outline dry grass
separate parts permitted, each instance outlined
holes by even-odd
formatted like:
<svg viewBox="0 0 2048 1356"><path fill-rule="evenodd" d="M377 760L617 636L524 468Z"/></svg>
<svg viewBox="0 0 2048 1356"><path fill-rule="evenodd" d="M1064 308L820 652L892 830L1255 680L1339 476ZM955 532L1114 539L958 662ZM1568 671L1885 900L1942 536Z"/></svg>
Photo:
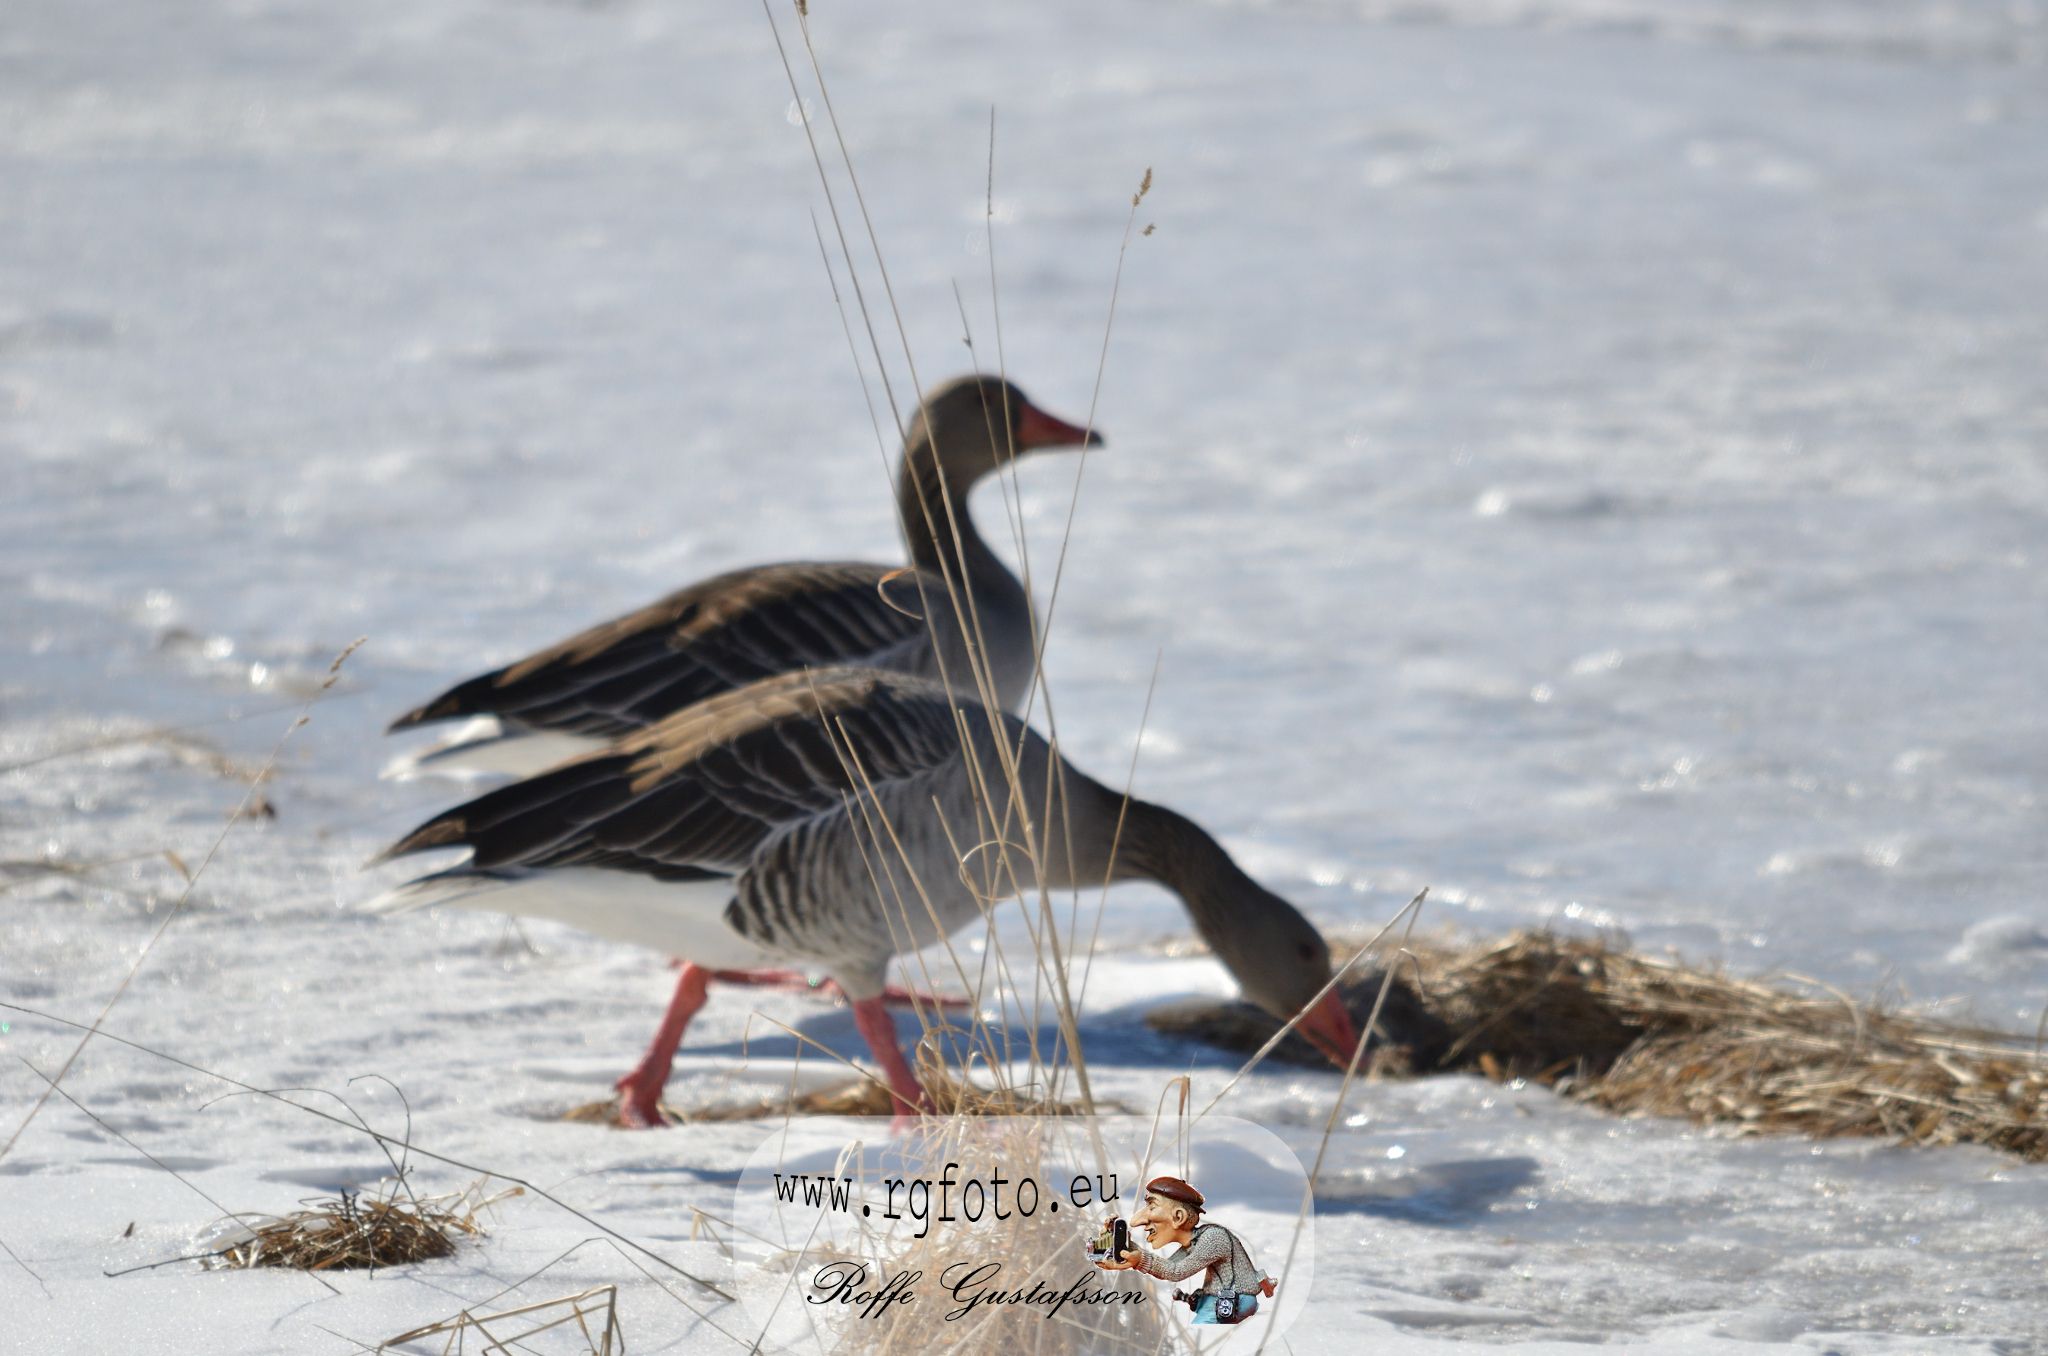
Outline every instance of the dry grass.
<svg viewBox="0 0 2048 1356"><path fill-rule="evenodd" d="M309 1202L304 1209L249 1226L242 1237L213 1254L209 1263L218 1268L280 1267L306 1271L370 1269L436 1260L453 1254L459 1239L480 1237L484 1231L477 1214L486 1207L520 1191L514 1188L486 1197L479 1194L481 1183L449 1195L416 1199L394 1182L388 1191L369 1197L349 1192Z"/></svg>
<svg viewBox="0 0 2048 1356"><path fill-rule="evenodd" d="M1055 1099L1047 1093L1042 1080L1018 1083L1005 1081L993 1087L972 1079L938 1051L941 1043L931 1038L951 1029L934 1025L926 1027L914 1057L920 1083L932 1101L931 1114L940 1117L1038 1116L1082 1113L1086 1109L1078 1102ZM736 1122L797 1116L892 1116L895 1107L886 1085L875 1077L862 1075L804 1091L789 1090L685 1109L663 1102L662 1113L673 1124ZM571 1122L619 1125L619 1100L614 1098L579 1105L561 1118ZM1104 1112L1123 1109L1097 1101L1096 1108Z"/></svg>
<svg viewBox="0 0 2048 1356"><path fill-rule="evenodd" d="M971 967L949 941L946 958L965 987L975 987L976 976L1032 994L1029 1029L1049 1015L1060 1037L1048 1049L1030 1040L1021 1074L1010 1068L1001 1044L977 1018L965 1040L919 1011L918 1078L934 1107L920 1125L927 1144L969 1176L1038 1176L1046 1159L1044 1136L1066 1116L1108 1110L1093 1094L1078 1028L1076 987L1095 948L1078 888L1063 921L1044 867L1058 836L1072 833L1063 780L1052 777L1039 804L1018 773L1022 747L999 731L992 765L985 765L961 712L960 747L974 790L979 831L952 845L962 868L977 861L980 893L989 904L983 961ZM989 1306L949 1322L947 1305L891 1305L876 1319L840 1325L833 1350L889 1356L938 1350L994 1356L1152 1355L1172 1347L1173 1330L1161 1304L1069 1306L1044 1321L1004 1321L1004 1306ZM862 1251L883 1275L909 1271L936 1277L965 1253L1003 1257L1014 1270L1000 1278L1003 1290L1084 1276L1098 1288L1137 1288L1145 1281L1097 1271L1087 1259L1084 1230L1044 1213L1013 1216L998 1228L938 1223L922 1239L871 1238ZM853 784L863 789L864 850L879 900L909 927L925 889L886 806L860 770L858 750L848 743L836 748ZM1057 609L1088 453L1082 448L1043 615L1034 629L1034 678L1019 715L1027 724L1041 708L1050 746L1058 752L1059 728L1040 658ZM806 54L866 233L914 388L922 390L905 327L799 0L799 26ZM811 148L845 268L891 412L903 423L803 97L778 33L775 38ZM1093 430L1135 216L1153 183L1149 167L1134 196L1117 255L1086 426ZM994 235L995 119L991 108L986 223L998 371L1006 378ZM940 551L947 600L966 635L984 636L974 597ZM1027 595L1037 594L1032 555L1020 513L1021 488L1004 480L1006 509ZM984 641L975 646L968 675L940 674L950 687L966 676L990 713L1002 709ZM1030 956L1009 956L994 923L997 902L1012 897L1031 944ZM892 1109L884 1088L865 1078L842 1092L869 1113ZM907 870L915 901L884 887L880 863ZM804 1099L782 1099L743 1114L802 1113ZM924 524L941 541L946 528L958 549L958 523ZM1079 1101L1059 1097L1069 1078ZM851 348L858 349L841 303L841 314ZM1074 858L1070 839L1058 856Z"/></svg>
<svg viewBox="0 0 2048 1356"><path fill-rule="evenodd" d="M888 1090L867 1077L856 1077L811 1090L777 1095L759 1095L686 1108L663 1101L659 1110L670 1125L721 1123L770 1119L782 1117L890 1115ZM628 1129L620 1120L620 1100L616 1097L580 1104L562 1115L563 1121Z"/></svg>
<svg viewBox="0 0 2048 1356"><path fill-rule="evenodd" d="M1616 1112L1678 1116L1758 1132L1886 1138L1913 1144L1978 1143L2034 1161L2048 1159L2048 1073L2033 1047L2010 1035L1883 1009L1810 984L1795 989L1617 951L1598 942L1522 936L1451 961L1437 975L1438 991L1463 1002L1468 1019L1503 1000L1522 1003L1520 1013L1470 1022L1462 1049L1490 1054L1505 1075L1512 1068L1565 1080L1569 1094ZM1626 1033L1630 1035L1599 1068L1590 1061ZM1523 1029L1519 1041L1499 1032L1505 1024Z"/></svg>
<svg viewBox="0 0 2048 1356"><path fill-rule="evenodd" d="M944 1316L955 1307L938 1293L933 1302L894 1306L872 1320L844 1323L837 1331L833 1352L909 1356L941 1350L959 1356L1152 1356L1172 1348L1168 1306L1151 1296L1139 1304L1070 1304L1047 1316L1046 1308L985 1305L954 1321ZM933 1222L928 1235L891 1244L878 1236L862 1250L883 1277L903 1270L934 1278L966 1258L1002 1259L1004 1271L989 1285L1003 1291L1030 1290L1037 1281L1056 1291L1083 1276L1092 1290L1128 1290L1151 1286L1137 1273L1100 1272L1086 1257L1087 1240L1100 1220L1082 1221L1041 1210L1028 1217L1014 1211L1006 1222ZM958 1163L962 1176L1046 1176L1046 1137L1058 1123L1047 1118L977 1122L964 1115L927 1123L926 1160Z"/></svg>
<svg viewBox="0 0 2048 1356"><path fill-rule="evenodd" d="M536 1351L531 1340L551 1331L565 1336L572 1325L581 1351L588 1356L619 1356L627 1350L617 1311L617 1285L607 1284L569 1295L485 1314L466 1309L451 1317L384 1340L378 1351L433 1337L443 1337L442 1351L462 1356L472 1335L478 1340L480 1352Z"/></svg>
<svg viewBox="0 0 2048 1356"><path fill-rule="evenodd" d="M1529 1080L1619 1114L1673 1116L1742 1132L1881 1138L1909 1144L1979 1144L2032 1161L2048 1160L2048 1071L2032 1039L1885 1009L1802 979L1751 980L1629 951L1602 940L1520 932L1503 940L1474 944L1441 939L1409 945L1416 963L1399 967L1381 1023L1374 1071L1383 1077L1451 1070L1477 1072L1498 1081ZM1248 1048L1272 1029L1239 1008L1169 1012L1156 1024L1234 1048ZM1361 1020L1382 978L1376 974L1347 989Z"/></svg>

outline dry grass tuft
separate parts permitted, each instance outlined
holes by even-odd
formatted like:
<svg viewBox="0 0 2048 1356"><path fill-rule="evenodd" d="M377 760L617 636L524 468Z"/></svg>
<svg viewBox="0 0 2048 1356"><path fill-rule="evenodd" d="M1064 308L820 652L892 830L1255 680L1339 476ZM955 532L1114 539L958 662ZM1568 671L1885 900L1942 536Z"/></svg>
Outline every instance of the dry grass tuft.
<svg viewBox="0 0 2048 1356"><path fill-rule="evenodd" d="M565 1335L572 1324L585 1356L619 1356L626 1351L625 1337L617 1315L617 1285L607 1284L572 1294L483 1315L466 1309L453 1316L384 1340L378 1351L437 1336L443 1338L442 1351L465 1352L472 1333L479 1340L481 1352L536 1351L530 1341L549 1330Z"/></svg>
<svg viewBox="0 0 2048 1356"><path fill-rule="evenodd" d="M2031 1039L1884 1009L1803 979L1751 980L1631 952L1602 940L1522 932L1493 943L1416 942L1396 975L1379 1031L1385 1045L1373 1068L1381 1077L1452 1070L1477 1072L1498 1081L1529 1080L1619 1114L1675 1116L1740 1132L1883 1138L1909 1144L1979 1144L2032 1161L2048 1160L2048 1070ZM1273 1027L1234 1007L1169 1012L1157 1025L1235 1048L1253 1048ZM1346 989L1361 1022L1382 978L1373 974Z"/></svg>
<svg viewBox="0 0 2048 1356"><path fill-rule="evenodd" d="M1677 1116L1752 1133L1794 1133L1822 1137L1877 1137L1913 1144L1979 1143L2033 1161L2048 1159L2048 1065L2012 1035L1881 1009L1804 980L1772 984L1639 955L1593 940L1520 933L1498 944L1422 953L1423 1001L1457 1033L1436 1064L1554 1084L1569 1095L1619 1113Z"/></svg>
<svg viewBox="0 0 2048 1356"><path fill-rule="evenodd" d="M1081 1103L1054 1099L1037 1082L989 1087L970 1079L939 1054L933 1037L948 1028L932 1026L916 1051L917 1076L932 1102L931 1114L941 1117L1039 1116L1083 1113ZM887 1087L874 1077L860 1076L801 1092L787 1091L686 1110L664 1103L661 1112L673 1124L737 1122L796 1116L890 1116L895 1108ZM561 1118L570 1122L618 1124L619 1102L615 1098L579 1105ZM1098 1110L1113 1111L1122 1109L1097 1101Z"/></svg>
<svg viewBox="0 0 2048 1356"><path fill-rule="evenodd" d="M302 1210L249 1226L240 1238L211 1255L210 1264L217 1268L279 1267L307 1271L381 1268L440 1259L454 1254L457 1239L483 1235L477 1212L520 1191L514 1187L487 1197L479 1195L481 1183L445 1196L415 1199L395 1182L387 1192L368 1197L344 1190L338 1196L313 1200Z"/></svg>
<svg viewBox="0 0 2048 1356"><path fill-rule="evenodd" d="M831 1350L842 1355L902 1356L941 1350L960 1356L1152 1356L1173 1349L1168 1306L1150 1298L1141 1304L1070 1304L1048 1315L1021 1320L1015 1306L985 1305L954 1321L945 1317L954 1306L944 1302L896 1305L874 1319L843 1323ZM879 1237L861 1250L882 1277L905 1271L936 1278L964 1258L1002 1259L1005 1267L991 1288L1028 1291L1039 1281L1056 1292L1082 1277L1091 1289L1127 1290L1151 1284L1136 1272L1100 1272L1086 1257L1087 1240L1102 1223L1040 1210L1027 1218L1016 1212L1000 1224L933 1221L925 1238L904 1238L892 1247ZM962 1176L1047 1176L1045 1135L1055 1122L1046 1119L981 1122L960 1115L928 1125L931 1141L925 1157L959 1164Z"/></svg>
<svg viewBox="0 0 2048 1356"><path fill-rule="evenodd" d="M686 1109L663 1101L660 1109L665 1120L672 1125L738 1122L790 1116L851 1116L891 1114L887 1090L866 1077L857 1077L808 1091L758 1095L734 1101L718 1102ZM569 1122L608 1125L622 1129L618 1097L581 1104L560 1117Z"/></svg>
<svg viewBox="0 0 2048 1356"><path fill-rule="evenodd" d="M558 1118L561 1122L580 1124L603 1124L625 1129L620 1120L621 1098L614 1096L580 1104L560 1113ZM683 1122L686 1114L664 1101L660 1107L664 1120L672 1124Z"/></svg>

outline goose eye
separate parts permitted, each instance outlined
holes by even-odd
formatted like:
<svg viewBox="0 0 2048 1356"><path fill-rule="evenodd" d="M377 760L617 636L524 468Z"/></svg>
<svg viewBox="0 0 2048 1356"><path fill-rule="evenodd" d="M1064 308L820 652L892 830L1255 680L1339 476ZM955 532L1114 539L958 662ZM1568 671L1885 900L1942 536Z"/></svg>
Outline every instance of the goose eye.
<svg viewBox="0 0 2048 1356"><path fill-rule="evenodd" d="M1304 943L1299 946L1298 951L1300 958L1304 961L1313 961L1315 958L1315 948L1310 944Z"/></svg>

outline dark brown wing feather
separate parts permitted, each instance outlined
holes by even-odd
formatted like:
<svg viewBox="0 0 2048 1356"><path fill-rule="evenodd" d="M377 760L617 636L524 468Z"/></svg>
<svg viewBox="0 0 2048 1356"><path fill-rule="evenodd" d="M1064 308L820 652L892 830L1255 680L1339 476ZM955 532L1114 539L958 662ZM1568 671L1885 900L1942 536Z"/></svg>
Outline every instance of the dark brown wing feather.
<svg viewBox="0 0 2048 1356"><path fill-rule="evenodd" d="M845 795L916 775L961 757L952 698L936 683L877 670L840 668L777 676L706 700L606 749L478 797L425 823L392 847L380 860L437 848L472 847L471 871L583 866L631 870L666 878L741 871L768 837L785 825L844 807ZM850 748L864 777L850 770L843 755Z"/></svg>
<svg viewBox="0 0 2048 1356"><path fill-rule="evenodd" d="M861 563L786 563L732 572L695 584L640 610L595 627L525 659L466 681L392 722L390 732L448 719L492 715L512 726L615 739L699 701L795 669L840 665L885 665L914 656L925 628L920 616L920 584L945 597L937 576L921 581L917 572Z"/></svg>

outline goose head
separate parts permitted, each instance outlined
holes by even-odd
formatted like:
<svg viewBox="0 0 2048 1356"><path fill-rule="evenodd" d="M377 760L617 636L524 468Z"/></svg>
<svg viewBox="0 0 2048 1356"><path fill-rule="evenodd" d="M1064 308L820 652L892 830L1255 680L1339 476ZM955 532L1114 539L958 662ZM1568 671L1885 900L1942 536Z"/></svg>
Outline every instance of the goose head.
<svg viewBox="0 0 2048 1356"><path fill-rule="evenodd" d="M1333 976L1328 944L1313 924L1287 901L1248 881L1249 890L1239 890L1224 925L1202 929L1217 956L1238 983L1244 997L1284 1023L1301 1015L1295 1029L1338 1067L1348 1068L1358 1042L1358 1031L1339 991L1321 992Z"/></svg>
<svg viewBox="0 0 2048 1356"><path fill-rule="evenodd" d="M1120 878L1150 878L1179 894L1199 934L1237 982L1244 997L1284 1023L1298 1019L1296 1029L1337 1066L1348 1068L1358 1043L1358 1032L1339 992L1323 992L1333 975L1328 944L1312 922L1290 903L1250 878L1211 835L1186 817L1165 807L1133 799L1129 803L1123 846L1113 867Z"/></svg>
<svg viewBox="0 0 2048 1356"><path fill-rule="evenodd" d="M1024 454L1043 449L1102 445L1105 440L1096 431L1066 422L1038 408L1014 384L993 375L971 375L948 381L925 394L914 414L905 444L912 463L924 463L934 448L949 490L959 495L977 479Z"/></svg>

